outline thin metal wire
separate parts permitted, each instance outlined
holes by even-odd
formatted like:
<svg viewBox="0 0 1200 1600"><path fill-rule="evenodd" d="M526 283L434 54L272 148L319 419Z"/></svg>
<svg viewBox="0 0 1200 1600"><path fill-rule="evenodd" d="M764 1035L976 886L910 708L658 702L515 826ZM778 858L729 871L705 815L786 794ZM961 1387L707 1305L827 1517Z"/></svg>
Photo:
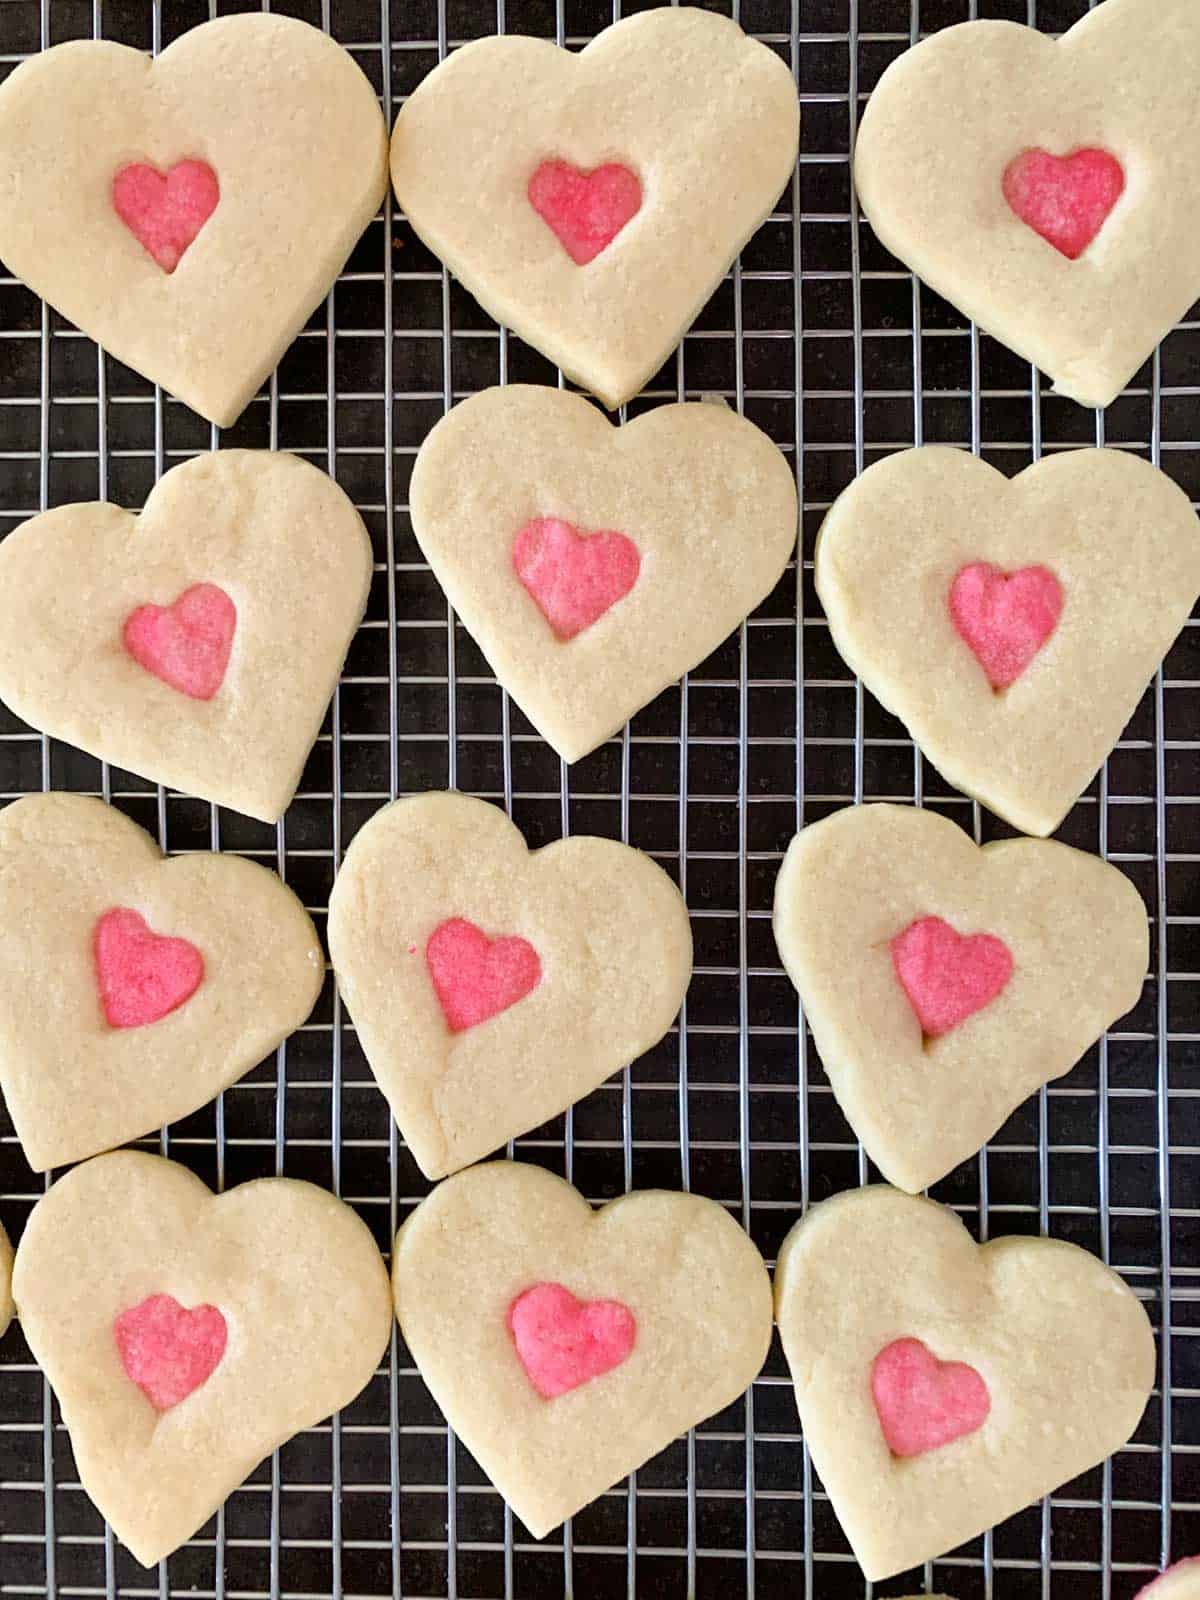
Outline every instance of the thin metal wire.
<svg viewBox="0 0 1200 1600"><path fill-rule="evenodd" d="M202 447L245 441L310 453L349 486L380 543L376 592L304 788L286 823L264 834L222 814L100 768L98 791L147 820L172 847L234 849L275 866L323 916L322 881L365 816L398 793L457 781L502 803L528 832L611 831L677 867L698 938L697 980L676 1029L674 1063L625 1073L556 1124L514 1142L516 1156L555 1164L594 1197L653 1180L723 1199L761 1239L778 1238L807 1200L868 1176L867 1160L840 1118L778 965L762 944L772 874L791 829L848 800L885 797L937 805L981 835L980 810L948 796L905 736L878 733L877 709L831 653L823 617L806 602L805 535L867 455L932 438L1015 460L1085 443L1070 412L1029 384L989 383L992 349L880 256L848 183L847 163L863 89L881 62L920 36L919 0L886 15L848 0L767 1L763 38L791 61L804 99L805 143L789 193L649 396L664 401L718 393L769 429L795 461L802 498L794 596L747 619L727 652L688 675L664 713L653 708L574 772L551 760L486 674L408 544L405 475L428 422L485 381L540 378L523 346L473 311L388 202L372 238L235 434L197 436L184 409L96 355L94 385L77 377L85 342L47 313L1 334L15 371L27 346L40 353L38 377L0 387L0 502L5 527L65 497L93 461L97 493L135 504L139 486ZM49 1392L29 1364L0 1355L4 1373L38 1386L25 1421L0 1420L0 1457L13 1432L42 1442L19 1482L0 1478L0 1595L223 1597L494 1595L788 1593L802 1576L809 1600L863 1593L797 1429L785 1374L771 1366L747 1398L742 1426L723 1418L688 1435L677 1479L653 1464L538 1546L459 1458L397 1337L378 1378L378 1397L287 1446L188 1549L145 1578L86 1512L78 1484L54 1465L65 1444ZM1082 1073L1040 1094L1033 1126L1002 1133L979 1159L977 1195L963 1177L942 1196L977 1217L982 1236L1020 1226L1056 1232L1096 1223L1099 1248L1162 1316L1161 1437L1148 1432L1090 1483L1048 1498L1027 1541L987 1539L924 1568L925 1587L1015 1597L1033 1574L1043 1595L1124 1600L1173 1547L1171 1516L1200 1509L1172 1495L1171 1466L1200 1456L1187 1431L1198 1403L1191 1308L1200 1297L1200 1276L1178 1244L1199 1213L1186 1202L1200 1161L1200 1135L1172 1133L1172 1112L1200 1104L1200 1091L1171 1082L1168 1053L1200 1043L1196 1009L1167 1010L1197 976L1171 949L1199 920L1171 898L1171 871L1200 861L1200 851L1172 850L1172 822L1196 797L1167 791L1172 762L1200 747L1178 705L1194 683L1184 655L1155 679L1151 723L1128 736L1076 814L1081 835L1156 895L1155 1017L1114 1030L1100 1046L1097 1088ZM228 1091L210 1117L162 1133L176 1159L212 1160L219 1184L261 1170L329 1181L390 1236L421 1193L393 1124L358 1108L378 1098L337 997L259 1072ZM388 116L424 69L463 41L464 14L440 0L422 21L382 0L322 0L318 16L375 75ZM1095 428L1095 442L1139 448L1184 477L1200 431L1197 386L1167 383L1162 360ZM67 748L2 724L0 792L98 782ZM24 1208L38 1192L0 1136L0 1201ZM529 26L513 0L479 0L479 30ZM41 44L73 26L71 8L34 0ZM126 12L92 0L82 25L95 37L129 24ZM147 42L157 49L176 19L160 0L145 7ZM42 1507L39 1533L7 1531L32 1493ZM5 30L22 2L0 8L0 64L20 58ZM559 44L582 45L556 0L553 31ZM1152 1162L1155 1182L1131 1187L1128 1162ZM1131 1136L1123 1116L1146 1109L1154 1125ZM1094 1191L1074 1182L1075 1162L1095 1163ZM1158 1528L1153 1552L1136 1535L1147 1516ZM97 417L94 442L78 432L85 412ZM784 642L764 667L764 646L775 631ZM1172 1285L1187 1317L1170 1317ZM1095 1542L1072 1534L1083 1517Z"/></svg>

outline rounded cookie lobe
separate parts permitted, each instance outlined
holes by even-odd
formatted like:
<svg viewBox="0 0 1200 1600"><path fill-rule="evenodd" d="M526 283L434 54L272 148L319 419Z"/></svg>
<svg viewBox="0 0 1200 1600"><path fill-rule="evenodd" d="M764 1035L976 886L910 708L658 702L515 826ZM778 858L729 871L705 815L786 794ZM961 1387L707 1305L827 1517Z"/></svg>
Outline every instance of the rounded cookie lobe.
<svg viewBox="0 0 1200 1600"><path fill-rule="evenodd" d="M4 1228L0 1224L0 1337L3 1335L13 1315L13 1306L11 1290L11 1280L13 1256L12 1248Z"/></svg>
<svg viewBox="0 0 1200 1600"><path fill-rule="evenodd" d="M535 1538L545 1535L683 1432L735 1400L760 1372L771 1336L770 1282L757 1248L722 1206L690 1194L636 1190L595 1211L571 1185L541 1169L505 1161L479 1165L446 1180L414 1211L398 1233L393 1254L393 1289L401 1330L423 1377L448 1421Z"/></svg>
<svg viewBox="0 0 1200 1600"><path fill-rule="evenodd" d="M216 1196L185 1168L156 1156L126 1151L88 1161L58 1181L34 1209L23 1235L13 1278L25 1336L57 1395L83 1487L139 1562L151 1566L187 1540L273 1449L352 1400L370 1379L390 1337L392 1310L386 1269L368 1229L347 1205L312 1185L287 1179L258 1179Z"/></svg>
<svg viewBox="0 0 1200 1600"><path fill-rule="evenodd" d="M1061 1241L1013 1237L978 1246L953 1212L926 1200L878 1185L841 1194L812 1208L792 1229L780 1250L775 1277L775 1311L806 1440L839 1520L868 1579L877 1581L939 1557L1116 1452L1133 1435L1155 1381L1155 1340L1146 1311L1122 1280L1087 1252ZM897 1341L918 1343L927 1353L904 1400L917 1406L915 1437L896 1439L872 1392L872 1368ZM896 1443L925 1445L920 1451L896 1450Z"/></svg>

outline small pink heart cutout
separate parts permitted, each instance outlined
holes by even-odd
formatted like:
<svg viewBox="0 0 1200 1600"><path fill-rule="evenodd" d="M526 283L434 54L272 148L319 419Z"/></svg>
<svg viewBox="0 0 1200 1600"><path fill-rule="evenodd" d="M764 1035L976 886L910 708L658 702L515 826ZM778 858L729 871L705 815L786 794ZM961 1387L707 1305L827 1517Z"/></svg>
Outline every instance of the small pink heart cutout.
<svg viewBox="0 0 1200 1600"><path fill-rule="evenodd" d="M207 701L213 698L223 682L229 661L237 622L236 606L226 592L213 583L201 583L188 588L170 606L142 605L132 612L123 626L123 648L139 665L168 685L191 698Z"/></svg>
<svg viewBox="0 0 1200 1600"><path fill-rule="evenodd" d="M994 690L1006 689L1020 677L1057 627L1064 602L1063 590L1054 574L1044 566L1034 565L1006 574L989 563L976 561L961 568L955 576L947 600L955 629L977 658Z"/></svg>
<svg viewBox="0 0 1200 1600"><path fill-rule="evenodd" d="M973 1368L965 1363L939 1361L920 1340L905 1337L889 1344L876 1356L871 1369L871 1392L884 1437L893 1455L904 1458L920 1455L979 1430L990 1413L990 1395L983 1377Z"/></svg>
<svg viewBox="0 0 1200 1600"><path fill-rule="evenodd" d="M914 921L889 942L894 971L927 1038L944 1035L998 996L1010 980L1013 969L1012 955L1002 940L988 933L963 936L940 917L926 916Z"/></svg>
<svg viewBox="0 0 1200 1600"><path fill-rule="evenodd" d="M1093 241L1123 192L1125 181L1122 165L1104 149L1082 148L1062 158L1040 149L1028 149L1010 162L1003 175L1002 186L1005 199L1013 213L1068 259L1076 261Z"/></svg>
<svg viewBox="0 0 1200 1600"><path fill-rule="evenodd" d="M452 1033L465 1031L508 1009L529 994L541 980L541 965L536 950L527 940L513 936L490 939L476 925L463 918L451 918L440 924L429 938L425 952L428 971L446 1021Z"/></svg>
<svg viewBox="0 0 1200 1600"><path fill-rule="evenodd" d="M172 273L215 209L220 197L217 175L207 163L197 160L185 160L174 165L165 173L145 162L127 164L116 173L112 186L112 205L123 223L167 275Z"/></svg>
<svg viewBox="0 0 1200 1600"><path fill-rule="evenodd" d="M637 176L628 168L616 162L585 171L559 159L542 161L529 180L527 196L532 207L551 229L576 265L586 265L602 252L641 208L642 190Z"/></svg>
<svg viewBox="0 0 1200 1600"><path fill-rule="evenodd" d="M552 517L532 519L519 530L512 548L512 561L517 577L539 607L559 641L569 641L600 618L632 589L640 572L640 555L635 545L623 533L608 531L582 534L568 522Z"/></svg>
<svg viewBox="0 0 1200 1600"><path fill-rule="evenodd" d="M610 1300L582 1302L562 1284L547 1282L535 1285L515 1299L508 1312L508 1325L523 1367L537 1392L545 1399L553 1399L621 1365L631 1353L636 1339L636 1320L627 1305Z"/></svg>
<svg viewBox="0 0 1200 1600"><path fill-rule="evenodd" d="M155 1022L184 1004L195 992L204 978L204 960L199 950L186 939L156 935L139 913L127 908L113 908L98 918L93 935L93 955L102 1006L108 1026L120 1029L143 1026Z"/></svg>
<svg viewBox="0 0 1200 1600"><path fill-rule="evenodd" d="M155 1294L116 1316L113 1326L115 1342L124 1371L160 1413L171 1409L204 1383L220 1363L227 1345L227 1325L220 1310L208 1304L186 1309L169 1294Z"/></svg>

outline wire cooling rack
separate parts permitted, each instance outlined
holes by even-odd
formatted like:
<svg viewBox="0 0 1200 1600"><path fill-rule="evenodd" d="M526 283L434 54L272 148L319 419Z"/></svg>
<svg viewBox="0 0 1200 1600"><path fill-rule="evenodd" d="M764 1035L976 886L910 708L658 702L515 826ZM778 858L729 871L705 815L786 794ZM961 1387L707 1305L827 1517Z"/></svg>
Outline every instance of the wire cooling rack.
<svg viewBox="0 0 1200 1600"><path fill-rule="evenodd" d="M796 826L864 797L930 804L983 839L1005 830L942 782L838 659L811 586L811 543L827 505L865 463L916 441L964 445L1011 473L1048 450L1102 442L1147 456L1200 496L1200 322L1187 321L1102 416L1047 394L1027 365L967 325L887 256L857 214L847 159L863 100L885 65L921 34L974 15L1003 16L1061 33L1087 8L1078 0L733 0L734 15L797 70L803 103L802 155L792 184L671 361L634 407L718 392L764 428L798 465L803 501L802 558L744 627L594 755L566 770L497 687L419 556L405 506L415 448L451 403L498 380L558 382L555 369L487 319L389 207L368 229L334 291L237 426L220 433L110 359L9 277L0 277L0 532L45 507L95 497L138 508L163 470L196 451L231 444L290 448L334 473L368 520L377 559L370 607L296 801L276 829L154 787L43 738L0 709L0 796L54 787L103 794L177 851L228 849L274 865L322 923L336 864L358 827L391 796L451 784L503 803L535 845L569 832L605 833L648 850L676 875L692 910L697 970L679 1026L649 1056L515 1147L602 1200L635 1185L685 1186L728 1204L770 1260L803 1205L871 1176L804 1031L770 934L771 887ZM806 1456L779 1346L749 1396L677 1443L546 1541L533 1542L448 1431L398 1338L368 1391L339 1417L284 1446L187 1547L148 1574L116 1544L82 1491L53 1399L14 1327L0 1351L0 1593L6 1596L417 1597L865 1597L866 1587ZM1134 1442L1109 1462L962 1550L875 1591L892 1595L927 1586L966 1599L1127 1600L1165 1559L1200 1551L1200 924L1200 632L1193 623L1173 649L1105 769L1060 835L1117 863L1144 892L1154 931L1152 971L1140 1003L1068 1076L1019 1108L986 1150L936 1187L980 1236L1044 1232L1085 1245L1123 1272L1161 1329L1159 1385ZM218 1102L150 1141L218 1186L282 1172L335 1188L368 1220L382 1248L427 1187L401 1144L330 981L310 1023ZM506 29L580 46L620 11L593 0L351 0L278 5L334 32L375 84L388 117L442 55L467 38ZM209 15L258 7L177 0L2 0L0 71L47 44L93 34L156 50ZM16 1235L40 1190L0 1112L0 1216Z"/></svg>

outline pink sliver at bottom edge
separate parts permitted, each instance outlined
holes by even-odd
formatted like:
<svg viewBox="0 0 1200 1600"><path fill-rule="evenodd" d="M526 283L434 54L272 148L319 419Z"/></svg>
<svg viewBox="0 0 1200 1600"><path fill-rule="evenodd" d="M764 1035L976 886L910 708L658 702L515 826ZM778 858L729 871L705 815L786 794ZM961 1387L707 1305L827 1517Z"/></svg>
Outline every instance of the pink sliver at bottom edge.
<svg viewBox="0 0 1200 1600"><path fill-rule="evenodd" d="M1056 629L1064 603L1063 589L1053 572L1043 565L1029 566L1007 574L988 562L973 562L961 568L954 577L947 601L955 629L976 657L995 691L1007 688L1017 681Z"/></svg>
<svg viewBox="0 0 1200 1600"><path fill-rule="evenodd" d="M1041 149L1026 150L1011 161L1003 174L1002 187L1005 199L1015 215L1069 260L1077 260L1096 237L1124 190L1125 176L1119 160L1103 149L1088 146L1061 158Z"/></svg>
<svg viewBox="0 0 1200 1600"><path fill-rule="evenodd" d="M532 944L517 935L492 939L466 918L450 918L439 925L426 943L426 966L450 1031L457 1033L474 1027L516 1004L535 988L541 979L541 962Z"/></svg>
<svg viewBox="0 0 1200 1600"><path fill-rule="evenodd" d="M627 1306L614 1300L581 1301L561 1283L545 1282L528 1289L511 1304L507 1320L520 1360L533 1386L543 1399L553 1399L619 1366L629 1357L636 1340L636 1318Z"/></svg>
<svg viewBox="0 0 1200 1600"><path fill-rule="evenodd" d="M892 1454L906 1459L943 1446L978 1430L988 1418L991 1404L988 1388L980 1373L965 1363L939 1361L919 1339L909 1338L894 1341L878 1353L871 1367L871 1392L884 1437Z"/></svg>
<svg viewBox="0 0 1200 1600"><path fill-rule="evenodd" d="M102 1008L108 1025L119 1030L153 1024L184 1004L196 992L204 978L204 960L199 950L189 940L156 934L139 913L129 908L112 908L98 919L93 932L93 957Z"/></svg>
<svg viewBox="0 0 1200 1600"><path fill-rule="evenodd" d="M1012 954L1002 940L986 932L963 936L944 920L933 916L916 919L889 942L894 970L926 1037L941 1037L995 999L1004 990L1013 972Z"/></svg>
<svg viewBox="0 0 1200 1600"><path fill-rule="evenodd" d="M560 518L535 518L521 528L513 543L512 561L515 574L540 609L559 641L567 642L593 624L633 588L639 576L641 560L637 547L622 533L607 530L584 534Z"/></svg>
<svg viewBox="0 0 1200 1600"><path fill-rule="evenodd" d="M228 668L237 622L236 606L228 594L216 584L204 583L191 586L170 605L145 604L132 611L121 632L124 649L143 669L191 699L211 700L220 688Z"/></svg>
<svg viewBox="0 0 1200 1600"><path fill-rule="evenodd" d="M167 1411L189 1396L207 1380L223 1358L227 1344L227 1324L219 1309L207 1304L187 1309L170 1295L158 1293L121 1313L113 1323L114 1338L125 1373L159 1412Z"/></svg>
<svg viewBox="0 0 1200 1600"><path fill-rule="evenodd" d="M173 273L182 258L216 208L220 197L218 178L207 162L187 159L172 166L165 174L151 164L141 162L128 164L117 172L112 183L112 205L123 223L166 274Z"/></svg>
<svg viewBox="0 0 1200 1600"><path fill-rule="evenodd" d="M544 222L549 226L576 265L586 265L601 253L642 207L642 187L636 174L620 163L609 163L586 172L559 158L541 162L528 182L527 199Z"/></svg>

